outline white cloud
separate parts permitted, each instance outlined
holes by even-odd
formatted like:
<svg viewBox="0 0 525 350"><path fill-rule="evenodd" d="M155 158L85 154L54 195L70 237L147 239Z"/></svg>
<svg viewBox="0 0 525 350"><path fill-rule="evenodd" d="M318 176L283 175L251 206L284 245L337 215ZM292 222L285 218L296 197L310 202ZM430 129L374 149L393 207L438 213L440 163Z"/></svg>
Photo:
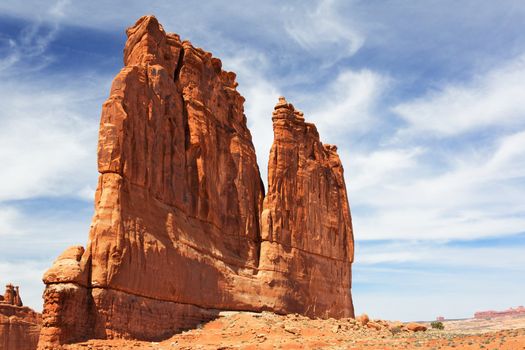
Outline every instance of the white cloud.
<svg viewBox="0 0 525 350"><path fill-rule="evenodd" d="M71 0L57 0L55 4L50 7L48 12L52 17L57 18L63 18L65 15L67 7L71 4Z"/></svg>
<svg viewBox="0 0 525 350"><path fill-rule="evenodd" d="M408 127L402 131L401 135L407 133L412 135L423 133L440 136L453 136L491 126L497 127L521 125L525 123L525 84L525 54L511 61L504 63L499 67L477 75L470 82L447 83L438 89L416 99L404 102L394 107L393 111L408 123Z"/></svg>
<svg viewBox="0 0 525 350"><path fill-rule="evenodd" d="M48 7L43 11L38 13L43 15L44 19L40 16L22 30L17 38L13 38L3 39L6 43L3 45L6 51L3 58L0 59L0 76L12 76L24 70L25 74L37 71L49 64L52 60L51 56L47 54L48 47L56 38L59 32L61 19L63 18L65 7L69 4L70 0L60 0Z"/></svg>
<svg viewBox="0 0 525 350"><path fill-rule="evenodd" d="M0 209L0 236L4 244L0 247L0 260L7 259L24 258L28 256L48 256L53 258L70 244L82 244L86 241L94 208L91 203L72 200L67 202L63 200L62 205L53 206L50 202L41 202L27 207L15 204L8 205L4 203Z"/></svg>
<svg viewBox="0 0 525 350"><path fill-rule="evenodd" d="M396 151L389 150L371 154L370 156L349 153L345 163L351 203L368 209L353 217L357 239L471 239L524 232L525 224L525 186L514 181L525 178L525 156L522 150L525 145L525 131L502 137L493 148L489 148L473 157L471 153L454 151L448 155L444 170L431 169L434 159L430 155L433 149Z"/></svg>
<svg viewBox="0 0 525 350"><path fill-rule="evenodd" d="M320 131L322 140L331 143L330 138L338 139L343 135L346 140L357 134L366 132L375 127L379 121L377 111L379 99L386 90L389 83L389 78L367 69L357 71L349 70L343 71L319 94L305 100L311 102L307 105L308 110L304 117L313 121Z"/></svg>
<svg viewBox="0 0 525 350"><path fill-rule="evenodd" d="M505 180L516 178L525 177L525 130L505 137L501 142L499 147L490 160L484 167L484 173L488 173L490 177L500 180Z"/></svg>
<svg viewBox="0 0 525 350"><path fill-rule="evenodd" d="M69 202L67 197L84 198L96 181L96 142L98 118L104 93L108 88L109 79L79 71L74 77L42 73L42 69L53 61L48 49L60 31L59 19L64 15L64 7L68 1L60 1L40 12L45 17L46 25L40 18L23 29L17 37L8 37L1 42L4 56L0 61L0 76L2 80L0 87L0 161L2 168L0 175L0 236L2 240L0 247L0 283L10 282L20 285L22 298L25 304L37 310L41 310L43 285L41 278L44 271L56 255L70 244L84 243L88 230L92 205L76 201ZM50 201L17 201L44 197L62 196L62 207Z"/></svg>
<svg viewBox="0 0 525 350"><path fill-rule="evenodd" d="M345 160L348 165L349 174L348 175L352 190L354 192L383 185L388 186L385 182L386 179L398 178L404 176L407 170L413 171L417 166L417 156L424 152L423 148L415 147L416 148L398 149L392 148L375 150L368 153L354 153L350 150L344 149L340 151L340 156Z"/></svg>
<svg viewBox="0 0 525 350"><path fill-rule="evenodd" d="M356 26L352 26L349 22L348 17L342 19L338 12L337 2L332 0L320 0L316 7L304 14L300 15L295 11L291 14L289 18L285 18L285 29L292 39L314 56L323 57L325 60L325 65L330 65L342 58L354 55L362 46L365 40L364 36L360 33Z"/></svg>
<svg viewBox="0 0 525 350"><path fill-rule="evenodd" d="M363 45L364 37L359 31L358 26L349 23L348 15L343 16L339 14L340 2L331 0L311 1L302 1L298 4L287 4L277 1L258 2L232 1L227 5L220 1L209 1L204 8L200 6L190 6L184 1L158 1L154 4L145 5L139 2L117 0L101 5L98 1L82 2L75 2L73 7L68 1L55 1L50 9L48 4L40 1L27 0L22 7L17 0L5 0L0 3L0 12L9 15L39 21L51 21L55 18L59 18L61 23L98 29L103 28L111 30L120 29L132 25L141 15L154 14L166 25L166 29L193 33L191 40L197 36L206 41L210 38L216 39L221 36L220 32L225 29L239 31L238 25L247 26L239 30L254 31L254 27L260 40L287 46L293 40L310 54L322 59L324 65L328 66L340 59L352 55ZM48 16L39 15L43 13Z"/></svg>
<svg viewBox="0 0 525 350"><path fill-rule="evenodd" d="M103 98L103 88L108 87L109 79L86 73L77 74L74 78L58 75L50 76L39 73L51 60L48 48L59 32L59 20L62 16L67 1L59 1L49 8L49 14L46 18L52 24L42 25L40 20L30 24L21 31L18 37L8 38L8 45L4 47L6 53L4 58L0 63L0 76L3 80L0 90L0 103L3 107L0 111L0 160L4 168L0 175L0 201L23 199L44 196L85 196L85 188L91 186L96 178L96 152L97 118Z"/></svg>
<svg viewBox="0 0 525 350"><path fill-rule="evenodd" d="M87 186L92 185L96 179L96 156L97 120L98 110L78 110L87 105L86 96L93 98L94 92L79 85L66 82L61 86L51 86L45 82L35 81L29 83L12 81L0 86L0 103L2 107L0 118L2 126L0 130L0 159L4 168L0 175L0 201L46 196L68 195L75 196ZM100 84L101 88L107 84Z"/></svg>
<svg viewBox="0 0 525 350"><path fill-rule="evenodd" d="M17 224L20 221L21 215L17 209L7 206L0 206L0 237L5 236L18 234L20 229Z"/></svg>

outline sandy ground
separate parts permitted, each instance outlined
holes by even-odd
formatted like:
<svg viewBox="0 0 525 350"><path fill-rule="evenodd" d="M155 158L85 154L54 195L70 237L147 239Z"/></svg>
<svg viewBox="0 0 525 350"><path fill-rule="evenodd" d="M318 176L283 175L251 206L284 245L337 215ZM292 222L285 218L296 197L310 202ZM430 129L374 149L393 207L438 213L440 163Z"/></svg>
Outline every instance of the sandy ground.
<svg viewBox="0 0 525 350"><path fill-rule="evenodd" d="M513 329L525 328L525 315L518 316L508 316L489 319L472 319L448 321L444 321L444 324L447 330L452 331L456 331L467 334L471 333L473 334L483 332L506 330Z"/></svg>
<svg viewBox="0 0 525 350"><path fill-rule="evenodd" d="M257 314L255 313L224 313L222 317L207 323L196 329L181 333L163 342L147 342L116 340L93 340L88 342L65 347L70 350L87 349L99 350L122 349L247 349L420 349L472 349L505 350L525 349L525 317L485 320L464 320L444 322L445 330L430 330L422 332L399 331L395 324L382 321L383 326L378 330L364 326L352 319L336 320L314 320L296 315L281 316L268 313Z"/></svg>

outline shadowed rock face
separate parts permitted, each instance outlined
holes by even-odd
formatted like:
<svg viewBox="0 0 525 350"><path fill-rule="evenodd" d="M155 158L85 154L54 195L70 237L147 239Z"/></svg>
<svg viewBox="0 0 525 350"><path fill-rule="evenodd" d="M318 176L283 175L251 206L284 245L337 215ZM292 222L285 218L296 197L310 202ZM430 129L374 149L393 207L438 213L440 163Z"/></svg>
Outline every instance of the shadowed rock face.
<svg viewBox="0 0 525 350"><path fill-rule="evenodd" d="M88 247L71 247L58 258L45 276L44 325L40 340L41 349L91 338L124 338L157 340L216 316L220 310L269 310L279 313L297 312L308 316L331 317L354 316L350 290L353 236L342 168L334 146L323 146L313 125L307 123L284 99L279 102L273 117L275 137L269 164L269 191L266 198L243 108L244 99L236 90L235 74L223 71L219 59L172 34L167 34L153 16L145 16L129 29L124 55L125 66L114 80L108 100L103 104L98 147L98 167L100 174Z"/></svg>

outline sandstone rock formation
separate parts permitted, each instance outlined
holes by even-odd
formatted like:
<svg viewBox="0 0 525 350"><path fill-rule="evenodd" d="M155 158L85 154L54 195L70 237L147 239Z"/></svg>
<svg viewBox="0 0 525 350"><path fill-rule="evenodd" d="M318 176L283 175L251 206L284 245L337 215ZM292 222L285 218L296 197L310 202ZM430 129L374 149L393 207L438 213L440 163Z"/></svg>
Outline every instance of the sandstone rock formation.
<svg viewBox="0 0 525 350"><path fill-rule="evenodd" d="M124 51L124 67L114 80L108 100L103 105L100 127L98 151L99 180L95 201L95 211L87 248L71 247L63 253L45 275L44 309L40 348L44 349L91 338L126 338L150 340L164 339L178 331L215 317L220 310L270 310L281 314L294 313L322 317L353 317L351 294L351 264L353 260L353 236L342 166L334 146L323 145L313 124L304 122L303 115L281 98L272 117L275 135L269 166L268 193L266 197L243 107L244 98L236 91L235 73L223 71L221 61L174 34L167 34L153 16L144 16L127 32L128 38Z"/></svg>
<svg viewBox="0 0 525 350"><path fill-rule="evenodd" d="M4 295L0 295L0 349L5 350L32 350L36 349L40 331L41 319L41 315L29 308L22 305L22 301L20 296L19 287L8 284Z"/></svg>
<svg viewBox="0 0 525 350"><path fill-rule="evenodd" d="M283 311L300 313L311 316L334 317L344 317L353 316L353 307L350 293L351 283L351 264L354 258L352 227L342 166L335 146L322 144L315 125L305 122L302 112L298 111L282 97L273 112L274 141L270 152L268 172L268 192L264 200L261 222L261 258L259 266L260 273L272 289L279 292L279 300L284 302Z"/></svg>
<svg viewBox="0 0 525 350"><path fill-rule="evenodd" d="M7 284L6 289L4 295L0 295L0 303L11 305L19 306L19 307L23 306L22 300L20 296L19 290L19 286L15 286L11 284Z"/></svg>
<svg viewBox="0 0 525 350"><path fill-rule="evenodd" d="M474 317L476 319L488 319L492 318L508 316L525 315L525 307L523 306L519 306L515 308L511 308L501 311L493 311L495 310L481 311L475 312Z"/></svg>

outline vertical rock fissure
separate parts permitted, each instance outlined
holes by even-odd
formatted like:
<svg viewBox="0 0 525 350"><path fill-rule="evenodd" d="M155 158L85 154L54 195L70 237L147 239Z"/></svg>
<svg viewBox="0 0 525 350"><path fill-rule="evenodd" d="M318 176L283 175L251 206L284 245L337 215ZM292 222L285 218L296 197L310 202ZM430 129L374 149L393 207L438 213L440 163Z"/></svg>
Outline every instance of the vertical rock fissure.
<svg viewBox="0 0 525 350"><path fill-rule="evenodd" d="M178 59L177 65L174 72L174 81L177 82L179 81L180 75L181 70L183 65L185 51L183 46L181 46Z"/></svg>

